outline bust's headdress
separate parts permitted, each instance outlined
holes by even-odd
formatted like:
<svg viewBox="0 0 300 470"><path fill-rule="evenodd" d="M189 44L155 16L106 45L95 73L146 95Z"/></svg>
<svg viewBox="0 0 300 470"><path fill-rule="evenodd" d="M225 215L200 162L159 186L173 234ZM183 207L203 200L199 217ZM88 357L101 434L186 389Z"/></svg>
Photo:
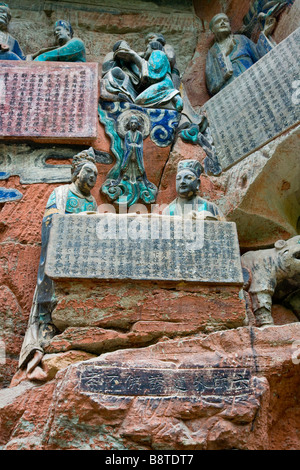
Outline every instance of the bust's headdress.
<svg viewBox="0 0 300 470"><path fill-rule="evenodd" d="M183 160L179 162L177 169L177 173L178 173L183 170L188 170L194 173L197 178L199 179L201 175L204 171L204 169L200 162L197 160Z"/></svg>
<svg viewBox="0 0 300 470"><path fill-rule="evenodd" d="M71 37L73 37L74 33L71 25L70 22L69 22L65 20L59 20L55 22L54 28L58 27L56 26L61 26L67 29L70 33Z"/></svg>
<svg viewBox="0 0 300 470"><path fill-rule="evenodd" d="M91 146L88 150L84 150L73 157L71 171L71 179L73 183L76 179L81 169L85 164L90 162L94 164L96 164L96 159L94 150Z"/></svg>

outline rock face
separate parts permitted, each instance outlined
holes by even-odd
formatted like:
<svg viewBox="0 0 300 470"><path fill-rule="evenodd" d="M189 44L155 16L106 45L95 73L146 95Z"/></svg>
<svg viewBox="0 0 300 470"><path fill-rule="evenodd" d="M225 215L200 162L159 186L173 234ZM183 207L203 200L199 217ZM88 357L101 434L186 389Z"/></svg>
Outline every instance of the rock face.
<svg viewBox="0 0 300 470"><path fill-rule="evenodd" d="M260 449L298 449L300 444L299 437L296 431L299 420L299 351L300 325L294 324L264 328L247 327L177 340L165 340L147 348L123 350L74 364L61 370L53 380L41 386L25 382L1 392L1 445L6 449L88 449L141 450ZM13 412L14 422L10 419Z"/></svg>
<svg viewBox="0 0 300 470"><path fill-rule="evenodd" d="M272 306L273 326L258 329L247 294L243 295L242 286L193 285L126 281L63 280L56 283L57 305L52 318L59 332L47 345L41 365L45 373L44 382L30 382L17 370L18 358L26 328L35 288L41 248L41 224L46 202L53 189L64 181L51 180L50 174L67 174L65 168L59 173L57 166L70 164L70 159L82 146L23 143L2 142L0 146L0 162L11 175L0 183L3 188L19 190L23 196L18 202L0 203L0 449L8 450L105 449L118 450L212 450L217 449L290 450L299 449L300 322L292 310L299 310L298 297L286 298L287 285L279 285ZM65 0L63 9L57 2L47 2L48 10L38 9L31 0L13 1L14 8L10 31L21 43L26 54L52 44L52 25L67 13L77 35L85 42L88 62L99 62L99 73L105 56L119 39L124 39L137 50L144 50L144 34L154 31L161 32L174 47L185 91L194 109L199 110L209 98L204 81L205 58L213 38L207 26L212 16L222 10L229 15L234 31L238 31L251 0L202 0L124 1L94 0L85 6L80 0ZM268 249L278 240L291 238L299 234L299 128L293 128L217 177L201 175L201 195L219 206L228 220L236 223L241 251ZM174 145L158 149L148 137L145 141L146 173L158 188L158 211L176 197L175 178L178 161L193 158L203 163L205 154L201 147L188 144L177 138ZM98 205L108 202L100 190L113 163L109 137L99 122L94 149L111 155L107 163L97 162L99 176L93 193ZM280 17L274 37L278 43L298 27L299 2L295 1Z"/></svg>

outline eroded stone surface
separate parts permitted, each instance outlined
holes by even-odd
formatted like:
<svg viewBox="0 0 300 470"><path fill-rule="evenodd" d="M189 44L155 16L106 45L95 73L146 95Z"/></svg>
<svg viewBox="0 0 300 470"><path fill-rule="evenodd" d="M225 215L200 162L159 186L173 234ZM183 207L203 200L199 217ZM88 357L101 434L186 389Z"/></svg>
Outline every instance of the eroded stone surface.
<svg viewBox="0 0 300 470"><path fill-rule="evenodd" d="M22 395L18 395L18 386L1 393L1 443L5 449L145 449L257 449L299 449L299 438L295 431L298 417L299 383L298 365L292 363L293 345L300 336L300 324L292 324L283 326L261 329L245 327L230 331L212 333L204 337L192 337L188 339L162 341L151 347L105 354L98 358L72 365L60 371L54 380L39 387L24 389ZM9 413L14 409L15 423L10 422Z"/></svg>
<svg viewBox="0 0 300 470"><path fill-rule="evenodd" d="M143 342L167 335L187 334L198 331L211 331L227 328L233 328L244 324L246 314L244 298L241 292L241 287L210 287L198 285L193 286L186 283L155 283L116 281L94 281L67 280L56 282L56 294L58 302L52 316L53 322L61 332L70 327L97 327L109 330L121 330L123 334L118 333L120 340L124 339ZM108 340L112 333L107 330Z"/></svg>

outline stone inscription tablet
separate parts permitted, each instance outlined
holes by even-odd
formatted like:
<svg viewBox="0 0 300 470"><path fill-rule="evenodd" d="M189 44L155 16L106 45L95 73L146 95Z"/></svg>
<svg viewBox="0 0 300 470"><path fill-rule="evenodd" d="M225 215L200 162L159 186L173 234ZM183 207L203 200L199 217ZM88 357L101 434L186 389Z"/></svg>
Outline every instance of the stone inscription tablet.
<svg viewBox="0 0 300 470"><path fill-rule="evenodd" d="M65 278L128 279L178 281L192 281L217 284L243 284L239 247L235 223L186 219L180 217L160 216L132 216L110 214L96 215L57 215L53 215L53 223L50 235L45 271L49 277L54 279Z"/></svg>
<svg viewBox="0 0 300 470"><path fill-rule="evenodd" d="M80 374L80 386L81 390L92 393L108 395L139 396L199 396L206 397L213 396L217 397L248 396L253 392L254 387L252 374L250 370L246 368L225 369L184 369L180 370L160 369L119 368L109 367L86 366Z"/></svg>
<svg viewBox="0 0 300 470"><path fill-rule="evenodd" d="M221 167L225 170L248 155L261 147L293 126L300 122L300 101L296 91L300 89L299 63L300 59L300 27L298 29L234 81L207 102L203 108L207 115L218 157Z"/></svg>
<svg viewBox="0 0 300 470"><path fill-rule="evenodd" d="M83 139L97 137L98 64L94 63L83 64L75 63L35 63L21 62L1 61L0 76L0 137L28 137L60 139L69 138Z"/></svg>

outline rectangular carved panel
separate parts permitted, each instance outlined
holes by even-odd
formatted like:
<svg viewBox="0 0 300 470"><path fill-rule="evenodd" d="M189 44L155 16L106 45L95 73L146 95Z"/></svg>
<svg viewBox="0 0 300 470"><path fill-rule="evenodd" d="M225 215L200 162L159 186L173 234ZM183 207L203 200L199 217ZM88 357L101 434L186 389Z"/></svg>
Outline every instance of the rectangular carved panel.
<svg viewBox="0 0 300 470"><path fill-rule="evenodd" d="M295 32L279 44L249 69L222 90L205 104L203 108L207 115L220 164L225 170L278 136L299 122L299 90L299 70L300 52L299 48L300 36L300 27Z"/></svg>
<svg viewBox="0 0 300 470"><path fill-rule="evenodd" d="M101 214L97 215L54 215L49 241L46 268L47 275L53 279L66 278L127 279L177 281L192 281L216 284L243 284L238 238L235 223L186 219L180 217L158 216L145 216Z"/></svg>
<svg viewBox="0 0 300 470"><path fill-rule="evenodd" d="M98 63L50 63L20 62L2 61L0 71L0 138L32 138L44 140L51 139L67 140L74 139L91 139L97 137Z"/></svg>

